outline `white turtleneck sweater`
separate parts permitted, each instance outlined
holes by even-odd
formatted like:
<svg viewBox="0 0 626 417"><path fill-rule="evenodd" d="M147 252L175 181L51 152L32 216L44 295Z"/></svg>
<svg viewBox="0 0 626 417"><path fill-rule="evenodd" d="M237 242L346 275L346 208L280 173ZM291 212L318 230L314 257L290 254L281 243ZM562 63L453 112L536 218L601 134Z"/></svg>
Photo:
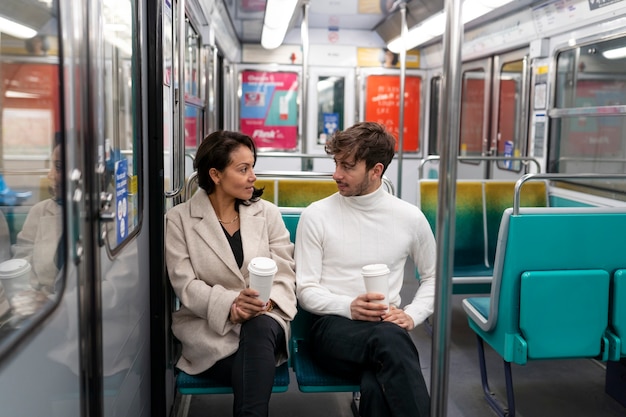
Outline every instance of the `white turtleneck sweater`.
<svg viewBox="0 0 626 417"><path fill-rule="evenodd" d="M400 291L403 283L405 262L409 256L418 268L420 285L411 303L403 308L412 318L416 327L434 312L434 303L436 259L436 247L434 237L428 222L419 208L388 193L380 186L376 192L361 196L344 197L337 193L312 204L303 211L297 228L295 250L297 294L299 302L304 309L318 315L338 315L351 319L350 304L358 295L366 292L361 273L362 266L369 264L385 264L390 268L389 283L389 303L395 306L401 306Z"/></svg>

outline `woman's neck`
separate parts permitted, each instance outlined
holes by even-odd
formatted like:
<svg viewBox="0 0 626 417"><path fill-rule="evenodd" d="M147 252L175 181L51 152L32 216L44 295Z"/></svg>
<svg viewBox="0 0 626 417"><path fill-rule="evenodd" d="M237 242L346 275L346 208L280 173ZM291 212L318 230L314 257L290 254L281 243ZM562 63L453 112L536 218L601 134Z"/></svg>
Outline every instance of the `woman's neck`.
<svg viewBox="0 0 626 417"><path fill-rule="evenodd" d="M238 214L235 208L235 198L225 198L221 196L214 192L208 195L211 204L221 224L231 224L235 222L238 218Z"/></svg>

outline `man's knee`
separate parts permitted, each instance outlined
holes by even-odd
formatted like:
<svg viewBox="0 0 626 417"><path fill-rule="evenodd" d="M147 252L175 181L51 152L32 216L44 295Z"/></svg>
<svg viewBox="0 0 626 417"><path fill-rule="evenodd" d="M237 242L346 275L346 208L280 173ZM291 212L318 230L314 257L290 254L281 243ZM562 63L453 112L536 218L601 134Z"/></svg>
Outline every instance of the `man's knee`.
<svg viewBox="0 0 626 417"><path fill-rule="evenodd" d="M406 358L412 355L417 355L417 350L408 332L404 329L392 323L382 323L376 327L372 335L372 339L373 345L378 352L382 354L388 353L392 354L392 357Z"/></svg>

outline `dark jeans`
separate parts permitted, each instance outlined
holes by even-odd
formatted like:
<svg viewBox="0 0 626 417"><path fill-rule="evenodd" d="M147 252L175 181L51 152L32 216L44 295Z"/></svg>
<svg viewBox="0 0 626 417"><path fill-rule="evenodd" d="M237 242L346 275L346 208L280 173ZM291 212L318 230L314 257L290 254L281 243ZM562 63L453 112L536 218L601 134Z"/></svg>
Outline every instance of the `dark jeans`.
<svg viewBox="0 0 626 417"><path fill-rule="evenodd" d="M219 361L205 373L225 384L232 385L234 394L233 411L233 416L238 417L250 416L259 417L268 416L268 409L276 368L276 353L285 350L285 332L278 322L266 315L261 315L242 324L241 328L239 348L233 355Z"/></svg>
<svg viewBox="0 0 626 417"><path fill-rule="evenodd" d="M408 332L393 323L358 321L336 316L323 316L313 325L310 336L315 358L318 364L331 372L347 375L360 376L361 393L360 412L361 417L430 417L430 397L420 367L418 352Z"/></svg>

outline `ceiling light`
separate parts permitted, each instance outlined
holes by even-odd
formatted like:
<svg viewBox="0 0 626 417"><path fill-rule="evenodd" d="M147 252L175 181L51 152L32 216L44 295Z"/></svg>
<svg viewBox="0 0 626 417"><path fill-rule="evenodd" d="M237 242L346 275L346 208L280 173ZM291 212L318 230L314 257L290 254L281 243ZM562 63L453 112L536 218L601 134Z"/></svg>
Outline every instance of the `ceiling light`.
<svg viewBox="0 0 626 417"><path fill-rule="evenodd" d="M445 29L445 13L442 11L426 19L416 26L410 29L406 34L406 38L403 42L400 36L392 40L388 45L388 49L395 53L399 53L402 49L409 50L430 40L442 35ZM470 22L490 12L511 2L513 0L463 0L461 17L463 25Z"/></svg>
<svg viewBox="0 0 626 417"><path fill-rule="evenodd" d="M617 48L609 50L603 51L602 54L606 59L617 59L626 58L626 47L619 47L621 48Z"/></svg>
<svg viewBox="0 0 626 417"><path fill-rule="evenodd" d="M37 33L34 29L0 16L0 32L2 32L17 38L25 39L29 39L34 37Z"/></svg>
<svg viewBox="0 0 626 417"><path fill-rule="evenodd" d="M279 46L283 41L290 23L292 19L298 0L267 0L261 40L262 46L267 49L273 49Z"/></svg>

